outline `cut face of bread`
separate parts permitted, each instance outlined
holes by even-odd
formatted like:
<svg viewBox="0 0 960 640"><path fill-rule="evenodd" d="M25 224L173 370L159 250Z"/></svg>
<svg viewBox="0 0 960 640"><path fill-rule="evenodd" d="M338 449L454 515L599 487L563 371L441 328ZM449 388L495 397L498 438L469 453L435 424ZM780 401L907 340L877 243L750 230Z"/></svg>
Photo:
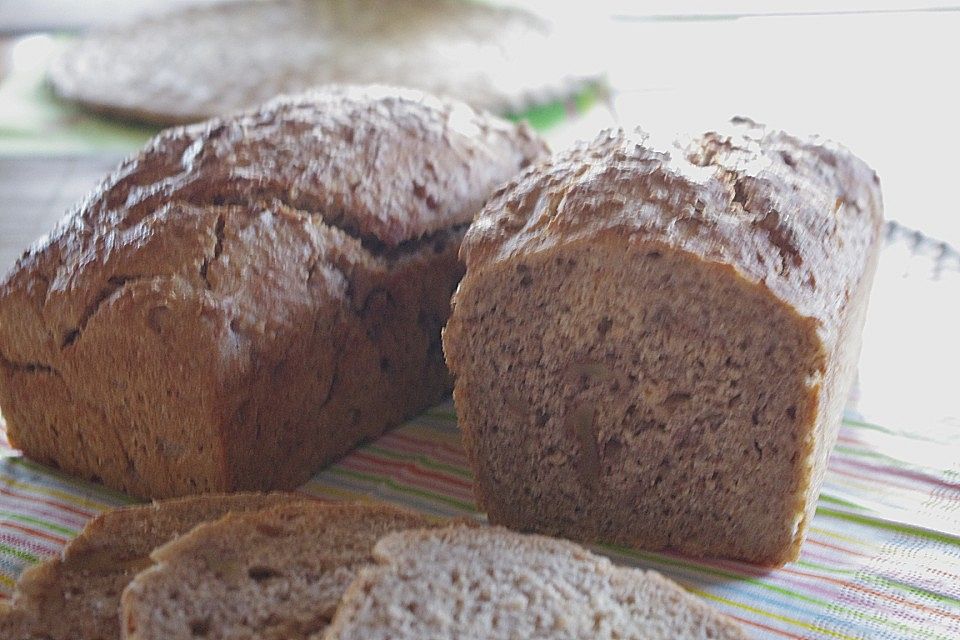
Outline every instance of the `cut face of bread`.
<svg viewBox="0 0 960 640"><path fill-rule="evenodd" d="M732 557L776 565L797 557L852 379L882 224L879 192L873 172L843 149L800 140L741 121L728 134L707 134L686 145L663 146L640 134L610 133L526 171L494 195L466 236L462 252L468 266L443 337L447 361L456 377L455 399L466 448L476 473L478 496L493 523L585 540L601 540L644 548L674 548L691 554Z"/></svg>
<svg viewBox="0 0 960 640"><path fill-rule="evenodd" d="M61 557L51 559L28 570L21 576L10 606L0 610L0 638L7 640L114 640L120 637L119 606L121 593L132 578L152 563L148 555L156 547L208 520L218 518L227 513L261 509L284 503L295 503L306 500L291 493L218 495L185 498L106 512L93 519L64 550Z"/></svg>
<svg viewBox="0 0 960 640"><path fill-rule="evenodd" d="M373 545L382 536L397 530L429 526L427 518L386 506L300 503L254 513L232 514L216 522L208 523L155 551L151 556L157 564L136 577L123 594L122 617L125 637L132 640L219 639L297 640L320 637L348 585L361 565L370 562Z"/></svg>
<svg viewBox="0 0 960 640"><path fill-rule="evenodd" d="M738 626L657 573L618 567L573 543L539 536L517 534L500 528L452 528L425 531L413 531L391 534L378 543L374 552L380 565L364 569L348 591L325 638L331 640L418 640L426 638L542 639L653 640L708 638L719 640L746 638Z"/></svg>
<svg viewBox="0 0 960 640"><path fill-rule="evenodd" d="M471 385L458 388L457 403L469 425L469 446L492 521L590 540L600 539L647 547L676 547L703 554L766 555L791 544L798 522L782 527L800 512L801 468L810 444L795 427L816 415L819 378L808 378L819 366L813 327L779 308L760 291L725 277L724 271L655 244L633 244L612 239L607 243L585 243L492 272L461 293L465 314L517 319L510 323L478 321L463 352ZM510 355L506 363L483 345L494 345ZM474 410L490 401L503 410L496 412Z"/></svg>

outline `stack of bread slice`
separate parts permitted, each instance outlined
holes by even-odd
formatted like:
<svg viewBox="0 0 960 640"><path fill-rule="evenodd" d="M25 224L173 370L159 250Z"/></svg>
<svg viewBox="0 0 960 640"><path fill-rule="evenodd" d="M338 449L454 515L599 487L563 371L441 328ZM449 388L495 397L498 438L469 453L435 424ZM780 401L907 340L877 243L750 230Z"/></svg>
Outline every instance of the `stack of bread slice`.
<svg viewBox="0 0 960 640"><path fill-rule="evenodd" d="M386 505L318 502L292 493L219 495L172 500L116 510L99 516L59 556L23 573L12 603L0 611L0 637L16 640L55 640L236 638L324 640L355 638L745 638L740 627L657 573L619 567L571 542L463 522L442 523Z"/></svg>

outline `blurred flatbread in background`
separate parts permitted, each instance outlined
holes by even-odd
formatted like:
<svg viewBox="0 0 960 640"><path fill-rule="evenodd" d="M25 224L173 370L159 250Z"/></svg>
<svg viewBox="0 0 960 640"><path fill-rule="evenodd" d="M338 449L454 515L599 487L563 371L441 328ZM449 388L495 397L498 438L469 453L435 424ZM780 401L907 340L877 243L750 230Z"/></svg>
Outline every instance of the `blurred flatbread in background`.
<svg viewBox="0 0 960 640"><path fill-rule="evenodd" d="M57 95L110 115L164 125L189 122L257 105L280 93L290 93L329 83L384 83L406 86L461 99L477 107L500 113L517 113L532 105L564 98L601 79L596 56L586 56L574 38L561 36L547 20L520 9L464 0L278 0L269 2L237 2L192 9L92 33L68 49L52 63L48 76Z"/></svg>

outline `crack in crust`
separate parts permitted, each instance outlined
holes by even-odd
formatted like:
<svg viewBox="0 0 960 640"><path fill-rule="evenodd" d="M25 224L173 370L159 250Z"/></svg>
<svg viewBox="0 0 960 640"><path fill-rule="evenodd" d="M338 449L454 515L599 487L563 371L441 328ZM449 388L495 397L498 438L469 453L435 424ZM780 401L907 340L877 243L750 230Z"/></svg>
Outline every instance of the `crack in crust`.
<svg viewBox="0 0 960 640"><path fill-rule="evenodd" d="M74 345L80 337L88 323L99 311L102 305L119 295L124 287L133 282L155 276L112 276L107 279L107 284L97 295L84 311L75 327L69 329L65 332L61 341L60 348L65 349Z"/></svg>
<svg viewBox="0 0 960 640"><path fill-rule="evenodd" d="M0 353L0 364L3 368L16 373L37 374L42 374L53 375L59 378L63 378L59 370L48 364L40 362L20 362L11 360Z"/></svg>
<svg viewBox="0 0 960 640"><path fill-rule="evenodd" d="M217 219L214 232L216 241L212 255L209 257L205 257L200 267L199 272L200 276L204 282L208 290L212 290L213 288L209 280L208 271L210 263L216 261L222 253L223 249L225 223L223 214L220 214Z"/></svg>

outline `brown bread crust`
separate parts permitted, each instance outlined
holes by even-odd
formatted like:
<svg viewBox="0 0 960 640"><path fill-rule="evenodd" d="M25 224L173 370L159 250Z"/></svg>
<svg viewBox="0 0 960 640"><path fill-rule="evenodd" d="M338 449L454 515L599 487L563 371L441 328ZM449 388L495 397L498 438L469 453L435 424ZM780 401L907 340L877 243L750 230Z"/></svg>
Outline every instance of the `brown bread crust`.
<svg viewBox="0 0 960 640"><path fill-rule="evenodd" d="M679 142L658 140L642 133L609 132L518 175L493 196L468 232L460 253L467 266L444 337L447 361L457 380L454 392L466 444L478 473L478 496L496 523L585 539L606 539L643 547L674 547L696 554L733 556L767 564L780 564L797 556L807 523L812 516L829 452L833 445L858 354L863 315L879 249L883 207L876 173L844 149L822 140L803 140L738 118L726 129ZM603 251L647 274L651 268L667 269L659 282L670 282L671 273L698 274L698 288L665 295L692 309L661 331L662 318L646 316L639 297L631 309L647 319L647 329L679 344L695 345L709 333L722 334L707 318L734 318L738 306L753 305L759 313L725 329L730 336L743 328L776 344L775 332L784 331L783 344L795 340L797 358L782 363L782 389L797 388L783 419L789 437L777 447L795 447L782 467L771 448L763 459L762 445L754 441L758 459L751 479L734 479L738 461L688 460L688 469L650 474L654 484L707 466L738 485L763 476L782 488L768 498L773 521L729 525L729 536L675 531L660 512L637 516L638 530L614 523L610 507L584 515L605 499L579 486L555 486L539 497L544 505L563 500L577 507L557 507L552 516L518 507L519 481L495 465L497 446L483 425L508 424L517 416L488 397L489 382L478 378L480 326L499 322L499 310L488 305L494 282L516 281L493 296L506 302L531 281L530 275L518 281L514 275L569 260L569 265ZM645 427L631 424L633 406L611 423L586 425L600 432L574 435L592 454L576 454L602 476L615 464L612 448ZM634 370L600 372L609 379L634 380L613 395L621 397L653 374L634 363ZM605 320L600 333L615 329L599 346L621 340L621 353L644 335L618 334L616 317ZM607 262L581 290L585 296L622 265ZM735 294L712 315L699 304L700 295ZM689 401L688 390L666 389L649 404ZM629 308L631 298L647 294L623 281L616 304ZM701 485L682 506L700 508L713 497ZM511 371L516 355L501 345L500 370ZM767 393L758 387L729 398L730 405ZM597 377L597 363L580 363L581 378ZM543 365L570 356L544 347ZM592 422L594 413L579 416L571 407L567 423ZM628 491L632 478L613 476L605 480ZM748 368L760 370L754 362L772 357L762 351L746 358ZM548 436L527 425L529 442ZM650 422L669 434L673 421ZM549 416L541 412L536 424L549 423ZM661 267L643 266L657 259ZM683 445L683 433L672 436Z"/></svg>
<svg viewBox="0 0 960 640"><path fill-rule="evenodd" d="M463 271L455 258L463 228L494 187L544 152L544 144L527 129L415 92L376 88L334 88L313 94L280 99L257 111L164 132L110 176L50 237L26 253L0 287L0 400L12 442L32 458L138 496L160 497L246 488L291 488L309 478L319 467L443 397L450 387L439 344L439 331L449 311L449 296Z"/></svg>

